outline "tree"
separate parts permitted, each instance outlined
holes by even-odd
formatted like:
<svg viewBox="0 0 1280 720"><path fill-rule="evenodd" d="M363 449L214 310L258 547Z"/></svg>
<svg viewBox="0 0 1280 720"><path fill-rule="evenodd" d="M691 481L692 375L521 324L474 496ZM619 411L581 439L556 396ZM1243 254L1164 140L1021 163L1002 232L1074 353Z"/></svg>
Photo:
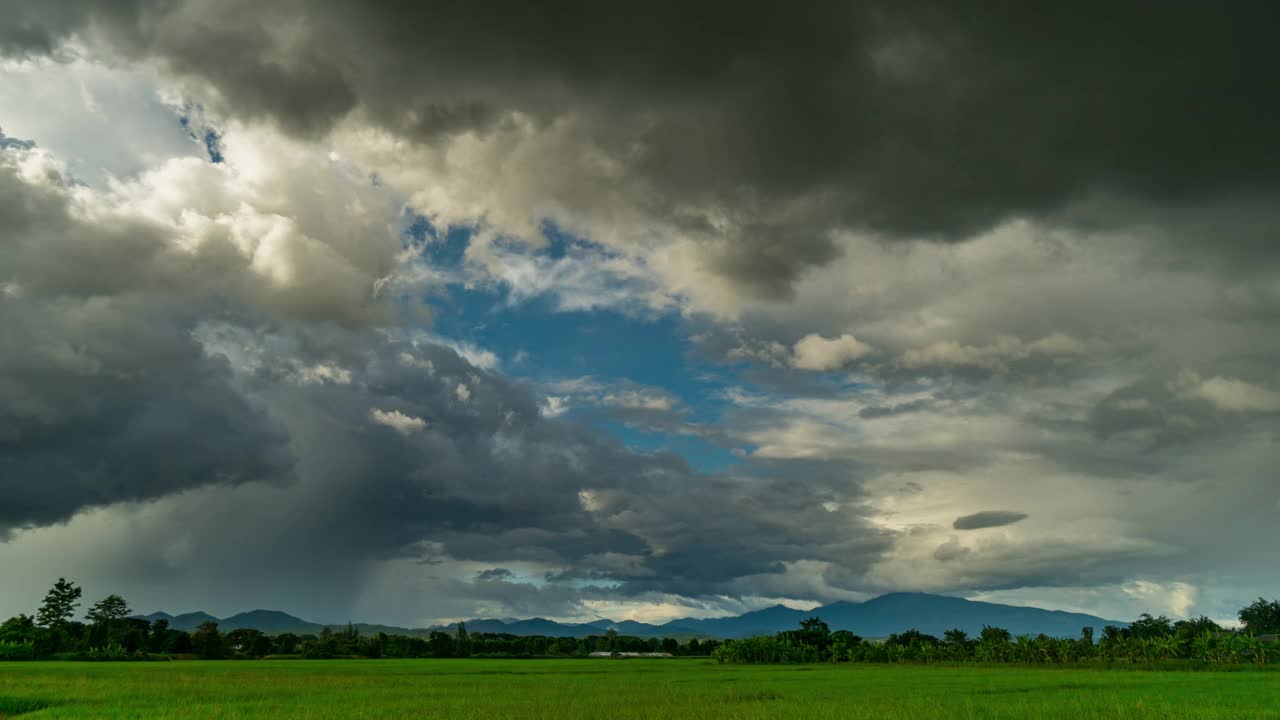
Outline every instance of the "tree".
<svg viewBox="0 0 1280 720"><path fill-rule="evenodd" d="M942 644L948 657L955 660L962 660L968 657L970 650L970 641L965 631L960 629L952 629L944 632L944 635Z"/></svg>
<svg viewBox="0 0 1280 720"><path fill-rule="evenodd" d="M837 630L832 633L831 660L838 662L848 661L852 659L851 654L855 652L862 642L862 638L847 630Z"/></svg>
<svg viewBox="0 0 1280 720"><path fill-rule="evenodd" d="M431 655L434 657L441 658L452 657L455 643L446 632L438 631L432 631L429 635L429 643Z"/></svg>
<svg viewBox="0 0 1280 720"><path fill-rule="evenodd" d="M72 618L82 593L81 588L63 578L59 578L55 585L50 589L37 613L37 623L43 627L54 629L60 629Z"/></svg>
<svg viewBox="0 0 1280 720"><path fill-rule="evenodd" d="M109 626L115 621L123 619L129 616L131 612L125 600L120 595L112 594L94 604L86 613L86 620L96 625L102 625Z"/></svg>
<svg viewBox="0 0 1280 720"><path fill-rule="evenodd" d="M469 657L471 652L471 645L465 625L461 620L458 624L455 641L455 648L454 655L457 657Z"/></svg>
<svg viewBox="0 0 1280 720"><path fill-rule="evenodd" d="M234 652L247 657L259 657L270 653L270 640L260 630L249 628L239 628L224 634L224 645ZM261 640L267 640L264 651Z"/></svg>
<svg viewBox="0 0 1280 720"><path fill-rule="evenodd" d="M34 642L38 635L39 629L33 617L23 614L9 619L0 625L0 643L4 642L15 643Z"/></svg>
<svg viewBox="0 0 1280 720"><path fill-rule="evenodd" d="M975 654L979 660L987 662L1002 662L1010 659L1013 652L1013 641L1011 633L1007 629L989 626L984 626L980 634Z"/></svg>
<svg viewBox="0 0 1280 720"><path fill-rule="evenodd" d="M1122 634L1127 637L1146 639L1168 636L1174 634L1174 626L1172 621L1166 616L1153 617L1149 614L1143 613Z"/></svg>
<svg viewBox="0 0 1280 720"><path fill-rule="evenodd" d="M815 616L800 621L800 640L804 645L815 648L824 652L831 644L831 632L828 624L819 617Z"/></svg>
<svg viewBox="0 0 1280 720"><path fill-rule="evenodd" d="M258 658L271 654L273 644L270 637L263 633L259 633L252 638L248 654L253 657Z"/></svg>
<svg viewBox="0 0 1280 720"><path fill-rule="evenodd" d="M167 619L160 618L151 623L148 636L147 645L149 651L155 653L160 653L165 652L168 648L170 643L169 638L169 623Z"/></svg>
<svg viewBox="0 0 1280 720"><path fill-rule="evenodd" d="M301 640L296 634L290 633L283 633L275 637L273 649L275 653L282 654L297 654Z"/></svg>
<svg viewBox="0 0 1280 720"><path fill-rule="evenodd" d="M221 659L224 655L224 649L221 635L218 630L217 622L207 621L202 623L191 637L192 650L203 659Z"/></svg>
<svg viewBox="0 0 1280 720"><path fill-rule="evenodd" d="M885 640L885 644L891 646L896 645L906 647L925 645L938 646L941 642L934 636L923 633L913 628L898 634L892 634Z"/></svg>
<svg viewBox="0 0 1280 720"><path fill-rule="evenodd" d="M180 654L185 654L193 652L191 634L180 630L171 630L167 632L170 638L165 651Z"/></svg>
<svg viewBox="0 0 1280 720"><path fill-rule="evenodd" d="M1253 635L1262 634L1280 633L1280 601L1268 601L1261 598L1239 611L1238 616L1246 632Z"/></svg>
<svg viewBox="0 0 1280 720"><path fill-rule="evenodd" d="M1207 631L1215 633L1223 631L1217 623L1205 616L1200 617L1176 622L1174 627L1177 637L1182 641L1191 641L1198 637Z"/></svg>

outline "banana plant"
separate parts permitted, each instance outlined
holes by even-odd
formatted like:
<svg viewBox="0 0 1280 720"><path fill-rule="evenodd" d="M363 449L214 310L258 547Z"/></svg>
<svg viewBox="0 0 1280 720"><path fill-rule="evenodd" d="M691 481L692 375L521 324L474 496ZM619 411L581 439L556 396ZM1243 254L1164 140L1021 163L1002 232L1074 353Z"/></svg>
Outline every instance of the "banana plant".
<svg viewBox="0 0 1280 720"><path fill-rule="evenodd" d="M1264 665L1267 663L1267 643L1255 636L1249 636L1244 639L1246 650L1245 651L1255 664Z"/></svg>
<svg viewBox="0 0 1280 720"><path fill-rule="evenodd" d="M1212 662L1216 663L1221 661L1217 651L1218 639L1216 635L1213 631L1207 630L1200 634L1192 641L1191 648L1192 657L1207 662Z"/></svg>
<svg viewBox="0 0 1280 720"><path fill-rule="evenodd" d="M1165 660L1172 659L1178 657L1182 654L1181 644L1176 636L1169 635L1151 639L1152 646L1152 650L1157 658Z"/></svg>
<svg viewBox="0 0 1280 720"><path fill-rule="evenodd" d="M1015 640L1015 652L1018 659L1023 662L1028 663L1036 662L1038 654L1035 642L1029 635L1018 635Z"/></svg>

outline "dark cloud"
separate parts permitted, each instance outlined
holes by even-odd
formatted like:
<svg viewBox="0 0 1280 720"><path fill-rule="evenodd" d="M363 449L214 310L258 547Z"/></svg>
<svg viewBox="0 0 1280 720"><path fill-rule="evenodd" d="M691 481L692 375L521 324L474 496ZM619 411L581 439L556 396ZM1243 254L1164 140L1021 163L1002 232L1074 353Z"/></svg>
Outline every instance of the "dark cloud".
<svg viewBox="0 0 1280 720"><path fill-rule="evenodd" d="M128 561L136 575L139 565L151 568L155 582L193 573L270 581L281 572L305 586L340 575L358 579L378 562L419 558L436 567L459 560L495 564L474 579L505 582L513 579L499 563L529 563L556 569L545 579L562 590L533 595L564 601L584 584L605 582L613 599L677 592L694 598L724 595L743 577L783 573L788 562L815 560L839 564L856 576L888 548L890 536L873 528L855 512L828 513L822 502L854 500L861 493L845 467L820 463L760 463L736 477L697 473L675 455L637 453L569 422L543 418L527 388L471 365L444 346L337 334L300 341L297 327L278 335L224 329L210 350L236 355L235 343L264 344L271 351L248 353L264 359L279 358L279 367L261 367L241 379L244 391L263 400L281 416L299 456L298 481L287 488L288 515L280 516L271 502L246 499L269 490L238 491L219 503L201 499L202 520L186 517L163 532L198 536L205 553L198 570L163 563L163 545L135 552L156 557L156 562ZM287 379L300 351L305 363L344 362L354 377L351 383L298 384ZM423 421L407 433L371 420L371 408ZM273 546L271 558L248 558L260 543ZM224 539L228 523L240 528L235 543ZM533 592L523 583L508 583L510 594ZM460 382L471 388L464 402L455 391Z"/></svg>
<svg viewBox="0 0 1280 720"><path fill-rule="evenodd" d="M107 505L120 541L93 548L115 579L221 598L252 586L266 604L306 602L342 619L388 567L410 567L458 597L405 612L465 615L470 601L541 615L594 600L784 596L827 600L925 582L940 590L1122 582L1141 572L1167 577L1221 565L1226 531L1237 567L1265 565L1266 543L1246 542L1277 505L1272 474L1276 425L1274 234L1280 172L1272 6L1036 7L1000 3L962 9L938 3L812 3L802 7L657 4L613 6L147 0L95 3L10 2L0 14L0 53L152 62L191 95L200 138L227 163L173 162L103 200L22 141L0 135L0 151L29 159L0 166L0 530L50 525ZM474 183L485 192L456 198L434 186L416 194L493 220L550 211L566 230L621 247L634 224L662 253L602 251L611 261L708 267L762 300L798 293L795 304L725 301L744 328L708 328L697 352L753 366L724 370L723 387L745 386L714 423L664 390L629 383L551 391L584 416L753 451L725 472L701 473L673 454L637 452L547 412L532 388L398 330L397 281L401 248L387 207L274 148L292 145L262 125L220 124L229 117L272 124L304 140L356 129L390 133L413 177L391 163L374 167L398 193L432 175L448 190ZM937 471L960 480L1026 482L1030 470L1050 493L1069 481L1098 496L1092 511L1038 509L1036 535L960 533L933 524L892 532L865 517L896 506L865 497L864 482L909 502ZM812 333L856 336L876 351L839 374L794 372L794 342ZM695 274L682 288L620 274L628 293L720 294L721 286ZM1026 514L992 510L955 519L955 531L1011 525ZM430 162L462 147L463 179ZM236 186L237 152L265 175ZM1013 218L1034 220L978 240L972 234ZM696 317L701 300L689 300L686 329L720 321ZM887 245L906 236L971 244ZM547 287L577 279L534 266ZM516 259L508 237L488 249ZM870 230L870 237L832 237L838 229Z"/></svg>
<svg viewBox="0 0 1280 720"><path fill-rule="evenodd" d="M285 481L291 478L294 459L284 432L264 411L231 387L232 371L224 359L207 356L191 335L203 310L188 303L145 294L145 276L161 241L151 227L128 224L90 228L72 217L62 193L18 180L16 168L0 155L0 263L0 479L0 531L64 521L83 508L152 499L199 486ZM0 154L30 149L21 143L0 147Z"/></svg>
<svg viewBox="0 0 1280 720"><path fill-rule="evenodd" d="M953 522L953 528L959 530L971 530L1011 525L1029 517L1026 513L1007 511L983 511L976 513L959 517Z"/></svg>
<svg viewBox="0 0 1280 720"><path fill-rule="evenodd" d="M859 416L865 419L872 419L884 417L889 417L906 413L910 413L928 409L933 403L928 399L921 399L889 405L867 406L859 411Z"/></svg>
<svg viewBox="0 0 1280 720"><path fill-rule="evenodd" d="M731 475L699 473L676 454L635 451L570 422L545 417L530 387L469 363L452 349L377 324L354 322L340 302L364 302L359 293L335 301L333 315L315 305L329 291L323 275L286 281L259 274L219 233L178 242L173 227L110 196L73 184L59 164L26 147L0 151L0 293L0 485L5 497L0 528L47 526L92 509L138 500L138 512L162 506L98 565L131 582L204 588L292 585L297 593L319 593L335 578L347 578L344 591L327 593L326 610L348 608L378 564L408 559L443 565L456 562L531 563L549 568L570 588L578 577L611 581L614 597L678 591L697 596L724 594L741 577L784 573L788 563L815 559L862 572L888 544L887 538L855 512L829 513L822 503L853 501L861 491L846 467L819 463L760 463ZM635 384L588 384L581 393L603 410L680 408L677 397ZM163 191L185 203L184 172L205 172L183 159ZM151 186L132 186L126 190L148 196Z"/></svg>
<svg viewBox="0 0 1280 720"><path fill-rule="evenodd" d="M0 529L48 524L66 519L82 508L135 500L147 500L201 485L283 481L291 477L294 459L283 430L230 386L231 373L224 360L207 357L189 335L192 320L124 301L102 302L91 308L40 307L28 301L0 301L0 469Z"/></svg>
<svg viewBox="0 0 1280 720"><path fill-rule="evenodd" d="M820 2L797 7L771 5L651 3L597 9L577 3L528 4L295 2L256 4L136 0L116 4L13 2L0 26L0 47L15 53L47 52L73 31L128 58L158 58L175 75L210 83L234 114L275 119L288 131L314 137L353 113L410 140L431 144L459 133L500 134L520 117L542 127L572 121L580 144L623 168L622 179L594 177L586 166L560 169L584 177L546 192L585 196L548 198L570 208L590 206L591 187L610 187L677 227L729 241L714 251L718 270L769 296L785 295L797 275L838 255L827 232L840 227L866 227L885 234L959 238L1010 217L1051 213L1097 189L1116 190L1158 205L1179 205L1255 191L1274 192L1280 179L1279 102L1265 90L1280 81L1270 30L1280 18L1270 4L1143 6L1034 6L1008 2L961 8L943 3Z"/></svg>

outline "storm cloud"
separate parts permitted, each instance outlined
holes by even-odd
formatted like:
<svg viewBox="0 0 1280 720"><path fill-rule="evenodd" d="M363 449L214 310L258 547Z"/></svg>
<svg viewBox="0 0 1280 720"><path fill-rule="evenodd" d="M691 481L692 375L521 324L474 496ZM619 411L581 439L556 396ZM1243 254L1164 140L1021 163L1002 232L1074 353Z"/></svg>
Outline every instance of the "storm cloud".
<svg viewBox="0 0 1280 720"><path fill-rule="evenodd" d="M1280 253L1280 105L1272 5L956 6L948 3L646 4L129 0L110 3L14 1L0 16L0 195L0 559L25 581L0 590L0 603L28 602L11 588L44 583L50 559L84 557L65 571L112 590L236 611L250 601L328 617L411 622L485 614L590 618L611 608L673 616L852 598L898 589L1093 599L1108 617L1174 589L1210 614L1276 586L1259 573L1278 496L1273 474L1280 427Z"/></svg>
<svg viewBox="0 0 1280 720"><path fill-rule="evenodd" d="M330 243L343 242L341 228L314 238L273 217L265 231L276 240L240 245L234 224L255 222L249 207L209 208L210 222L197 221L186 203L181 227L131 205L161 183L169 196L238 188L235 173L179 161L154 178L106 193L74 186L51 155L19 145L4 151L4 276L3 427L4 527L14 529L43 527L95 508L164 499L168 510L143 522L139 535L100 563L137 582L186 582L200 588L208 577L287 578L299 588L324 576L346 578L353 594L378 562L526 562L567 583L579 577L609 582L620 597L656 592L714 593L740 578L782 571L783 563L809 558L864 566L885 545L878 532L855 517L830 517L811 498L857 494L845 480L813 473L809 484L798 484L780 470L761 466L748 478L699 473L673 453L641 454L570 422L549 418L530 389L472 363L452 348L381 321L392 312L384 298L371 300L356 289L328 314L325 300L347 291L330 281L353 272ZM572 383L603 407L622 409L675 402L669 396L634 387ZM290 271L290 241L336 258L297 274ZM200 548L200 565L174 564L175 548ZM729 513L703 518L699 507L732 507ZM797 534L791 523L806 515L808 531ZM268 544L272 557L253 559ZM478 580L511 580L489 573Z"/></svg>
<svg viewBox="0 0 1280 720"><path fill-rule="evenodd" d="M570 225L645 219L700 240L707 262L728 277L768 296L784 297L798 276L839 256L832 231L861 228L890 237L964 238L1014 217L1068 217L1071 223L1097 223L1098 213L1067 213L1092 194L1109 193L1157 206L1179 206L1276 192L1280 146L1271 130L1280 118L1280 103L1260 90L1280 81L1267 29L1278 19L1273 8L1258 5L1150 7L1120 4L1099 15L1086 6L1035 8L1005 3L962 9L942 3L817 3L799 7L646 3L605 10L576 3L526 4L297 2L231 5L184 0L135 0L113 4L21 2L6 10L2 48L20 55L54 52L70 36L128 59L155 60L226 114L274 120L285 132L317 138L350 122L367 123L411 145L445 147L470 137L471 174L507 174L505 196L485 214L503 231L528 231L548 212ZM455 206L474 206L464 183L446 192Z"/></svg>
<svg viewBox="0 0 1280 720"><path fill-rule="evenodd" d="M959 517L951 524L953 528L959 530L971 530L1011 525L1027 518L1027 514L1018 512L993 510L976 513Z"/></svg>

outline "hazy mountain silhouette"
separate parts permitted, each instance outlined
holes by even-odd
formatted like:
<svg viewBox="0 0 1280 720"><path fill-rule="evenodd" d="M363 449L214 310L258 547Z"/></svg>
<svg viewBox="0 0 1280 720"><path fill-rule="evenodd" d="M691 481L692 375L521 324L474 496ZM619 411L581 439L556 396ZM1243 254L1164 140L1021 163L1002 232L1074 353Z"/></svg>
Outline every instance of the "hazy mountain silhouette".
<svg viewBox="0 0 1280 720"><path fill-rule="evenodd" d="M780 605L734 617L709 619L686 618L673 620L670 624L721 637L740 637L794 628L802 618L819 616L834 630L845 629L867 638L881 637L911 629L938 636L949 629L958 628L976 636L986 625L1004 628L1015 634L1043 634L1060 637L1077 636L1083 627L1090 626L1099 631L1107 625L1125 627L1128 623L1085 614L967 600L962 598L921 593L891 593L862 603L839 602L807 611L791 609Z"/></svg>
<svg viewBox="0 0 1280 720"><path fill-rule="evenodd" d="M619 634L645 637L668 636L704 636L730 638L773 633L797 627L801 619L818 615L834 630L848 630L870 639L912 629L939 636L948 629L958 628L976 636L986 625L1004 628L1015 634L1045 635L1061 637L1078 636L1082 627L1093 627L1100 632L1105 625L1125 626L1129 623L1086 614L983 602L923 593L892 593L864 602L839 602L806 611L778 605L736 616L709 619L683 618L657 625L633 621L596 620L586 623L562 623L542 618L520 619L476 619L464 621L470 632L577 637L603 634L612 628ZM326 624L307 621L280 611L255 610L220 619L201 611L174 616L161 612L139 617L149 620L168 619L172 628L189 631L212 619L224 631L248 627L268 633L318 634ZM424 636L433 630L455 631L456 624L423 628L408 628L360 623L355 625L364 634L383 632ZM346 623L327 625L336 629Z"/></svg>

